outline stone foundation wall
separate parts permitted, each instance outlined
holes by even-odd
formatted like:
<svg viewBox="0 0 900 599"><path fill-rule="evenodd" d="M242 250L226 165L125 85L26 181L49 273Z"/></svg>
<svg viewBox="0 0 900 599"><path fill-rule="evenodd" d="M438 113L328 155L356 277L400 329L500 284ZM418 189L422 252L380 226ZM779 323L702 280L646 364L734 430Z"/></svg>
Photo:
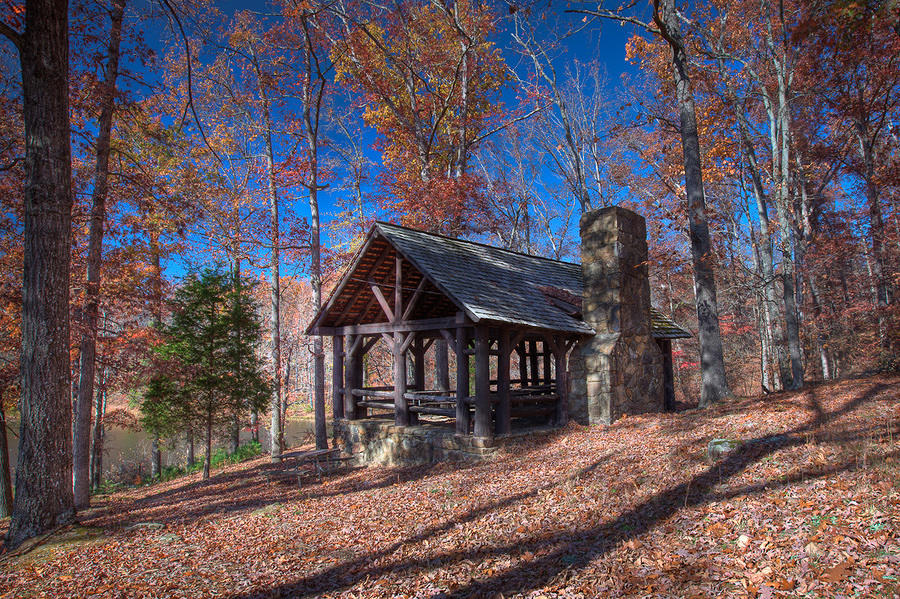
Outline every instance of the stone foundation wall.
<svg viewBox="0 0 900 599"><path fill-rule="evenodd" d="M376 419L349 420L339 419L334 422L334 441L344 457L352 457L355 465L370 465L403 466L434 463L442 461L455 461L479 459L493 455L497 447L489 441L456 434L451 430L432 426L397 426L391 421Z"/></svg>

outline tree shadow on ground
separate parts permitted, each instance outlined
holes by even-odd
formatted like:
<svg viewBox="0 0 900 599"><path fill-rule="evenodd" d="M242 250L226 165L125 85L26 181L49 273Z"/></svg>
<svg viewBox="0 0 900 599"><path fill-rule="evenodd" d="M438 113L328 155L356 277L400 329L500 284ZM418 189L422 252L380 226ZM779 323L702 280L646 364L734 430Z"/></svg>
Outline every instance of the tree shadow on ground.
<svg viewBox="0 0 900 599"><path fill-rule="evenodd" d="M218 474L207 480L200 480L138 498L131 502L100 505L80 515L80 519L84 524L109 528L126 528L136 523L150 521L162 524L169 524L195 521L208 516L252 511L275 503L341 496L408 483L426 478L437 469L466 469L475 466L476 462L458 462L451 465L439 463L415 466L374 469L362 467L344 468L319 476L311 472L302 476L298 485L298 476L289 472L295 467L291 464L263 463L255 466Z"/></svg>
<svg viewBox="0 0 900 599"><path fill-rule="evenodd" d="M468 561L476 563L487 558L502 556L523 556L527 551L537 556L530 561L522 559L513 568L479 579L471 579L452 591L438 593L431 599L441 599L488 596L498 593L525 593L545 586L566 570L582 568L628 540L641 536L682 509L741 495L761 493L768 489L832 475L856 467L856 459L850 459L824 467L805 469L791 475L733 489L718 490L722 484L779 449L802 445L807 442L808 434L852 411L891 387L881 382L831 412L825 411L814 392L810 393L812 419L783 433L761 436L745 441L740 451L728 455L699 473L648 498L629 510L595 527L535 536L530 539L472 550L442 552L421 558L375 566L371 562L388 557L403 546L429 539L456 526L538 494L546 488L559 485L562 481L471 509L464 514L397 542L384 549L341 562L309 576L253 592L232 595L235 599L268 596L306 596L329 592L338 592L368 579L375 579L398 571L411 572Z"/></svg>

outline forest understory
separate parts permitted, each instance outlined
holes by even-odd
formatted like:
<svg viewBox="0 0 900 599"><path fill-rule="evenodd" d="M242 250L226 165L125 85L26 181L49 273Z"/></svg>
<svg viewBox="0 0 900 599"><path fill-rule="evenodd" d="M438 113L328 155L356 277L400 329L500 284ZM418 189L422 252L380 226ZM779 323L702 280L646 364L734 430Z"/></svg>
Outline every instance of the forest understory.
<svg viewBox="0 0 900 599"><path fill-rule="evenodd" d="M319 478L278 475L291 465L272 465L267 456L223 469L206 482L195 476L96 498L91 509L78 515L78 522L0 556L0 597L477 597L897 597L900 592L900 537L898 445L900 438L900 377L885 375L820 384L799 392L729 400L710 409L627 417L606 428L574 425L506 447L487 461L404 468L348 468ZM706 447L714 437L741 441L738 449L710 462Z"/></svg>

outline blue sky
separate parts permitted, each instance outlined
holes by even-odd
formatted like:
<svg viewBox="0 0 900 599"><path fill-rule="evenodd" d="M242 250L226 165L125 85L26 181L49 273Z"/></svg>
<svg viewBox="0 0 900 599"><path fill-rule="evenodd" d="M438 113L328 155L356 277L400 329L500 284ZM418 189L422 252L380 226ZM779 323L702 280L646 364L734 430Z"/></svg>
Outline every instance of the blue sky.
<svg viewBox="0 0 900 599"><path fill-rule="evenodd" d="M634 31L630 26L623 27L611 22L596 21L567 39L564 44L555 55L555 65L561 76L572 61L588 62L596 58L606 71L610 91L615 93L623 74L634 74L638 69L625 61L625 43ZM505 18L493 40L501 50L509 66L523 76L531 67L516 51L508 29L512 22ZM535 21L547 24L545 33L549 36L553 30L582 26L583 16L563 13L568 4L556 3L547 13L549 18ZM172 43L171 33L165 31L173 25L157 19L152 29L146 33L147 42L156 50L159 56L164 56L167 44ZM258 2L231 1L218 3L217 7L226 15L232 15L238 10L248 10L261 13L269 12L265 5ZM323 224L331 219L336 210L335 201L347 191L327 190L320 194L320 206ZM380 166L381 157L372 147L376 136L372 130L364 130L364 142L368 157L373 163ZM309 208L301 197L293 205L293 213L299 218L309 218ZM502 98L506 105L512 108L516 103L516 89L511 85ZM499 9L504 16L508 10L505 2L498 2ZM191 36L191 23L187 18L183 23ZM172 264L170 270L181 271L182 267ZM154 73L147 73L150 78L154 78ZM330 245L326 236L323 243ZM547 171L544 176L552 176Z"/></svg>

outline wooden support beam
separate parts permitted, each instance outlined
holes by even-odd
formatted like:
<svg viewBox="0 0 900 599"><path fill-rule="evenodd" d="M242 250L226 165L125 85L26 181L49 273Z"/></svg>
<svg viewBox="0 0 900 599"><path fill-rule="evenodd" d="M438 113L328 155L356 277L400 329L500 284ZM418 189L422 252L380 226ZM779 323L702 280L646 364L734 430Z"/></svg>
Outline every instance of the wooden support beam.
<svg viewBox="0 0 900 599"><path fill-rule="evenodd" d="M375 282L370 280L369 283L374 296L377 301L390 322L395 322L395 316L394 312L391 308L381 290Z"/></svg>
<svg viewBox="0 0 900 599"><path fill-rule="evenodd" d="M332 375L332 397L333 419L344 418L343 388L344 390L343 338L339 336L332 338L333 352Z"/></svg>
<svg viewBox="0 0 900 599"><path fill-rule="evenodd" d="M447 329L441 329L440 332L446 343L448 348L455 354L459 352L458 351L457 344L451 331ZM439 370L439 367L436 368Z"/></svg>
<svg viewBox="0 0 900 599"><path fill-rule="evenodd" d="M435 346L435 367L436 385L441 390L449 390L449 354L448 350L450 343L446 340L450 335L444 336L444 329L441 329L443 339L438 339Z"/></svg>
<svg viewBox="0 0 900 599"><path fill-rule="evenodd" d="M528 342L529 364L531 379L531 385L539 385L541 381L538 366L538 359L537 344L536 340L533 339Z"/></svg>
<svg viewBox="0 0 900 599"><path fill-rule="evenodd" d="M469 435L469 409L466 401L469 395L469 358L465 350L468 344L469 328L461 325L456 331L456 362L457 366L456 379L456 433L465 435Z"/></svg>
<svg viewBox="0 0 900 599"><path fill-rule="evenodd" d="M362 362L360 353L358 350L361 338L357 336L348 336L345 343L346 350L345 355L345 383L344 388L350 390L362 387ZM349 419L357 419L360 415L360 409L357 404L357 399L352 392L344 392L343 396L344 400L344 416Z"/></svg>
<svg viewBox="0 0 900 599"><path fill-rule="evenodd" d="M475 411L474 436L478 438L493 438L492 413L490 395L490 358L489 353L490 343L487 328L483 325L477 325L475 335Z"/></svg>
<svg viewBox="0 0 900 599"><path fill-rule="evenodd" d="M412 296L404 309L401 320L405 321L409 319L424 288L427 281L423 275Z"/></svg>
<svg viewBox="0 0 900 599"><path fill-rule="evenodd" d="M404 335L399 332L395 332L393 340L393 374L394 396L395 424L399 426L407 426L410 424L407 400L405 396L407 391L407 366L405 353L402 348L404 341Z"/></svg>
<svg viewBox="0 0 900 599"><path fill-rule="evenodd" d="M504 328L500 333L499 343L497 396L495 429L497 434L507 434L511 432L510 374L510 331Z"/></svg>
<svg viewBox="0 0 900 599"><path fill-rule="evenodd" d="M371 335L384 332L391 333L398 331L404 332L415 331L436 331L442 328L455 328L459 326L456 317L442 317L403 322L390 322L355 325L349 325L341 327L318 327L310 334L331 336L336 335Z"/></svg>
<svg viewBox="0 0 900 599"><path fill-rule="evenodd" d="M520 386L524 387L528 386L529 381L528 377L527 356L527 350L524 342L520 342L517 346L516 350L519 360L519 382Z"/></svg>
<svg viewBox="0 0 900 599"><path fill-rule="evenodd" d="M436 339L437 338L431 337L425 341L424 347L424 351L427 352Z"/></svg>
<svg viewBox="0 0 900 599"><path fill-rule="evenodd" d="M413 332L404 334L400 333L402 340L401 348L401 352L405 354L407 350L411 344L416 338L416 334Z"/></svg>
<svg viewBox="0 0 900 599"><path fill-rule="evenodd" d="M447 408L443 408L424 406L410 406L409 409L411 413L411 417L420 413L424 414L439 415L449 417L454 417L454 410Z"/></svg>
<svg viewBox="0 0 900 599"><path fill-rule="evenodd" d="M414 333L409 334L415 337L413 342L411 351L413 358L413 386L415 390L420 391L425 390L425 355L423 339L420 337L416 337ZM413 411L409 415L410 424L414 425L418 423L418 413ZM405 394L407 399L409 394Z"/></svg>
<svg viewBox="0 0 900 599"><path fill-rule="evenodd" d="M552 376L551 369L551 354L547 339L551 336L545 335L543 343L543 381L546 385L552 383L551 376Z"/></svg>
<svg viewBox="0 0 900 599"><path fill-rule="evenodd" d="M414 387L417 391L421 391L425 389L425 355L424 342L421 337L417 337L413 343L413 347L412 352L414 360L414 370L413 375Z"/></svg>
<svg viewBox="0 0 900 599"><path fill-rule="evenodd" d="M372 397L393 398L394 394L394 390L381 390L360 388L358 389L353 389L349 392L355 397Z"/></svg>
<svg viewBox="0 0 900 599"><path fill-rule="evenodd" d="M347 344L345 348L345 352L350 353L356 353L358 352L363 340L363 336L348 336Z"/></svg>
<svg viewBox="0 0 900 599"><path fill-rule="evenodd" d="M364 355L370 351L373 346L377 343L380 337L378 336L373 336L363 344L361 352Z"/></svg>
<svg viewBox="0 0 900 599"><path fill-rule="evenodd" d="M519 347L521 341L523 340L527 330L522 329L518 329L511 335L510 342L510 348L515 348L518 353Z"/></svg>

